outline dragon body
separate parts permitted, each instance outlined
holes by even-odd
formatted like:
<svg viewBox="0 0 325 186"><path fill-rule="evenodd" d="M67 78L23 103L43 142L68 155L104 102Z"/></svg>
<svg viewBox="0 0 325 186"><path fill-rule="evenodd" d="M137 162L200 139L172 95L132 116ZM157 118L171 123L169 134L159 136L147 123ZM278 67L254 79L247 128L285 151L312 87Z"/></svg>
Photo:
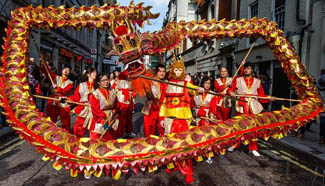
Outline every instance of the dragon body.
<svg viewBox="0 0 325 186"><path fill-rule="evenodd" d="M249 20L215 21L210 21L170 23L162 31L153 33L140 33L130 28L136 25L140 25L158 16L150 12L150 7L143 7L141 4L125 7L113 6L70 8L59 7L55 8L51 7L45 8L32 6L19 8L12 12L12 18L8 25L2 59L4 63L0 85L1 106L5 109L8 121L21 137L35 147L38 152L44 155L43 159L55 161L53 165L57 170L63 167L69 171L72 177L83 171L91 171L97 176L112 171L126 173L131 169L137 174L139 170L151 172L162 166L173 167L173 165L193 158L199 161L207 157L212 157L217 154L224 154L227 147L240 143L247 144L251 138L262 138L266 140L270 137L281 138L286 135L289 130L296 129L318 116L322 108L322 101L310 77L281 30L277 28L275 23L267 20L254 18ZM135 75L143 72L142 56L165 52L176 47L185 38L205 40L227 38L261 38L266 41L287 75L302 102L290 108L284 108L278 111L268 112L252 116L236 116L222 123L205 127L195 127L186 132L157 137L140 138L127 140L121 139L106 141L91 141L87 138L80 138L68 133L57 126L37 110L28 91L28 83L26 73L26 57L29 51L29 38L32 28L49 28L70 27L77 29L82 27L112 30L114 34L114 47L130 75ZM123 29L117 30L117 25L126 25L127 30Z"/></svg>

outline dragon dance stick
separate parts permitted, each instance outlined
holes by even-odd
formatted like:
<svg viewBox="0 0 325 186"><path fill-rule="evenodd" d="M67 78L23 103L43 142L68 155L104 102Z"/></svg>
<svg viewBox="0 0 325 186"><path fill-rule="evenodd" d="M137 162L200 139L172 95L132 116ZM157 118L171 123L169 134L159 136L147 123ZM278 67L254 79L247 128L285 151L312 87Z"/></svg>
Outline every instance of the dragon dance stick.
<svg viewBox="0 0 325 186"><path fill-rule="evenodd" d="M50 100L56 101L60 101L60 99L56 98L43 96L37 95L31 95L37 98L45 99ZM66 99L66 103L79 105L88 107L88 104L78 102L67 100Z"/></svg>
<svg viewBox="0 0 325 186"><path fill-rule="evenodd" d="M33 36L33 34L31 34L31 37L35 46L37 49L39 55L41 59L40 61L40 65L44 65L46 72L52 84L52 88L54 84L55 85L54 81L53 81L52 77L49 72L48 69L47 65L45 64L44 63L44 57L41 53L40 49Z"/></svg>
<svg viewBox="0 0 325 186"><path fill-rule="evenodd" d="M273 97L269 96L271 97L261 96L245 95L237 95L239 94L235 95L235 96L240 97L253 98L266 99L270 99L270 100L272 99L282 101L298 102L300 102L303 100L291 99L283 98Z"/></svg>
<svg viewBox="0 0 325 186"><path fill-rule="evenodd" d="M235 73L232 79L230 84L232 84L233 80L235 79L243 65L245 64L248 57L256 43L255 41L251 46L249 50L242 61L239 67Z"/></svg>
<svg viewBox="0 0 325 186"><path fill-rule="evenodd" d="M158 82L167 84L172 85L178 87L184 88L197 91L197 89L195 88L185 86L169 82L167 82L160 80L155 79L141 75L137 75L137 77L138 77L149 80L156 81ZM232 99L238 101L247 103L247 101L238 99L238 98L231 97L231 96L218 93L212 91L209 91L205 92L205 93L217 96L226 97L230 99Z"/></svg>
<svg viewBox="0 0 325 186"><path fill-rule="evenodd" d="M117 113L117 115L116 113L111 121L109 121L108 126L111 127L114 123L118 117L119 115L119 113ZM104 129L106 130L101 134L100 138L103 138L105 135L110 129L109 127L108 129ZM115 127L112 128L115 130L117 130L118 125Z"/></svg>

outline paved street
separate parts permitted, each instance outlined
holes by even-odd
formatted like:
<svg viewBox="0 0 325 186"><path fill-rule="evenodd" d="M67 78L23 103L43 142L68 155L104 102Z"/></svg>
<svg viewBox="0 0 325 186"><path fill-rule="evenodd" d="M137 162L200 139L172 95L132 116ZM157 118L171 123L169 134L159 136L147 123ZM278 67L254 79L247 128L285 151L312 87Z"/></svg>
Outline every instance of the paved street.
<svg viewBox="0 0 325 186"><path fill-rule="evenodd" d="M99 178L94 177L89 180L85 180L82 174L75 178L70 177L69 172L64 170L57 171L52 168L52 162L45 162L41 161L42 155L36 152L33 147L25 142L17 138L10 138L0 143L0 185L11 186L36 186L40 185L55 186L67 185L82 186L89 185L102 186L106 185L131 186L135 186L152 185L156 186L173 185L185 185L185 178L178 172L174 172L170 174L165 173L164 168L152 173L141 173L137 176L132 173L124 174L118 182L107 176L103 176ZM312 174L298 167L291 165L288 176L286 178L286 161L271 153L272 147L264 146L260 144L262 155L261 157L254 157L247 152L247 148L243 147L234 152L230 152L223 156L218 156L213 159L213 163L209 164L205 162L194 162L194 175L195 181L192 185L205 185L209 186L218 185L269 185L273 186L284 185L311 185L313 176ZM139 136L143 136L142 128L143 118L140 112L144 99L137 99L138 103L136 106L133 120L134 126L134 130ZM321 185L317 181L315 185Z"/></svg>
<svg viewBox="0 0 325 186"><path fill-rule="evenodd" d="M137 176L132 173L122 176L119 181L112 180L112 178L107 176L103 176L99 178L94 177L89 180L85 180L82 174L75 178L70 177L69 172L64 170L56 171L52 166L52 162L44 162L41 160L42 156L34 151L33 147L24 142L16 139L15 143L4 149L1 147L0 158L0 185L11 186L36 186L43 185L52 186L71 185L78 186L93 185L97 186L116 185L123 186L127 185L132 186L152 185L156 186L161 185L184 185L184 177L177 172L170 174L165 173L162 169L152 173L141 173ZM193 185L205 185L209 186L218 185L270 185L274 186L281 185L310 185L312 179L312 175L297 167L291 167L289 175L286 179L285 174L285 162L281 160L276 160L264 155L257 158L246 152L245 148L222 156L215 157L212 165L205 162L197 163L193 163L195 181Z"/></svg>

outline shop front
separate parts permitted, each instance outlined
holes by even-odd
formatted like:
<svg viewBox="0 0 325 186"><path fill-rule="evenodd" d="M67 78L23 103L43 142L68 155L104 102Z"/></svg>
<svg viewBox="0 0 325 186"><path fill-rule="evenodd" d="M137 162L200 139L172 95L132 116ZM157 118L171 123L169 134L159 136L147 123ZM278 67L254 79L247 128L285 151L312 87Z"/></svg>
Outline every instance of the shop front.
<svg viewBox="0 0 325 186"><path fill-rule="evenodd" d="M60 50L58 60L58 71L61 72L64 66L65 65L69 65L71 68L72 59L73 55L71 51L68 51L68 50L64 48L60 48Z"/></svg>

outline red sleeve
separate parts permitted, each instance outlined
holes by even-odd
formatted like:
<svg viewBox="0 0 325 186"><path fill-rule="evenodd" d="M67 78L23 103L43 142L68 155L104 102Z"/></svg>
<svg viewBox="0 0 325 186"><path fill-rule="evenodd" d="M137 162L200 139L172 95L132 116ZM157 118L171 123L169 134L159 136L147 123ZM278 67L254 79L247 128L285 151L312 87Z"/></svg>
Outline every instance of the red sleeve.
<svg viewBox="0 0 325 186"><path fill-rule="evenodd" d="M266 97L268 96L264 94L264 90L261 84L260 84L259 88L257 90L258 96L265 97ZM264 104L269 102L269 100L267 99L259 99L260 102Z"/></svg>
<svg viewBox="0 0 325 186"><path fill-rule="evenodd" d="M113 108L117 110L121 109L120 108L120 103L117 98L117 96L115 99Z"/></svg>
<svg viewBox="0 0 325 186"><path fill-rule="evenodd" d="M216 119L218 120L222 120L221 109L221 108L217 106L217 105L221 98L219 96L215 96L211 101L209 107L209 112L214 115L215 115Z"/></svg>
<svg viewBox="0 0 325 186"><path fill-rule="evenodd" d="M118 79L123 80L127 80L128 76L128 71L125 70L119 74Z"/></svg>
<svg viewBox="0 0 325 186"><path fill-rule="evenodd" d="M102 119L106 119L106 115L105 112L100 109L100 103L98 99L92 94L90 94L89 97L89 101L94 118L97 118L97 121L101 121Z"/></svg>
<svg viewBox="0 0 325 186"><path fill-rule="evenodd" d="M237 78L233 79L232 83L229 88L227 92L227 93L231 92L235 92L237 85L237 79L235 79Z"/></svg>
<svg viewBox="0 0 325 186"><path fill-rule="evenodd" d="M64 88L63 89L60 87L57 88L57 93L60 94L64 95L65 97L73 88L73 83L71 83Z"/></svg>
<svg viewBox="0 0 325 186"><path fill-rule="evenodd" d="M223 92L224 91L226 87L224 85L220 86L217 81L216 79L214 84L215 92Z"/></svg>
<svg viewBox="0 0 325 186"><path fill-rule="evenodd" d="M79 90L80 84L75 90L73 94L74 95L69 96L69 100L76 101L74 102L79 102L81 98L80 95Z"/></svg>
<svg viewBox="0 0 325 186"><path fill-rule="evenodd" d="M115 80L112 86L110 87L115 90L116 88L116 81Z"/></svg>
<svg viewBox="0 0 325 186"><path fill-rule="evenodd" d="M49 76L50 75L53 80L53 82L58 75L53 72L53 71L49 69L48 65L45 63L43 63L39 66L41 66L41 71L45 74L48 79L50 79ZM48 70L49 74L47 72Z"/></svg>

